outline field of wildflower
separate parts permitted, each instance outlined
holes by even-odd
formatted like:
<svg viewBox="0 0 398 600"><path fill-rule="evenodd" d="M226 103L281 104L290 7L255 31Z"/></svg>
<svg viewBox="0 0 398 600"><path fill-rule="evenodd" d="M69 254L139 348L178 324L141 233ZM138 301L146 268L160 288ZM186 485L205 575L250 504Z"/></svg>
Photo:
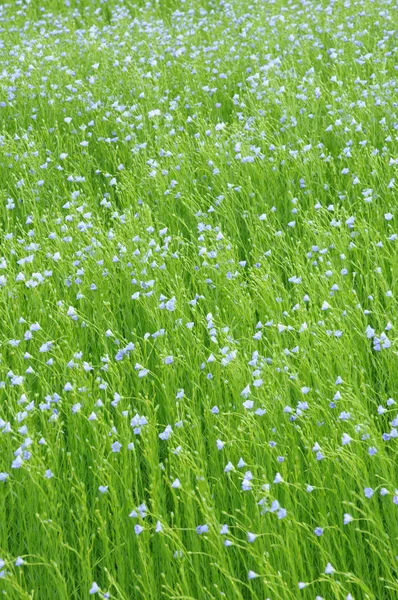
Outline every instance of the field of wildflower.
<svg viewBox="0 0 398 600"><path fill-rule="evenodd" d="M391 600L398 597L398 4L393 0L7 0L0 4L0 594L11 600L83 600L90 597L127 600Z"/></svg>

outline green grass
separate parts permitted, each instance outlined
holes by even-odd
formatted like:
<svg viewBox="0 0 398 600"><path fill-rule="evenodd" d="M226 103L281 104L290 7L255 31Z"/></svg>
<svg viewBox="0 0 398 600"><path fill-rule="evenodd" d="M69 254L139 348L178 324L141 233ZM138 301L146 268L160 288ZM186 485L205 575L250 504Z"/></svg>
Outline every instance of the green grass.
<svg viewBox="0 0 398 600"><path fill-rule="evenodd" d="M33 0L0 5L0 472L0 589L7 598L18 600L81 600L90 596L126 600L294 599L390 600L398 594L398 419L397 300L398 292L397 213L398 157L397 4L386 0L329 3L245 0L166 2Z"/></svg>

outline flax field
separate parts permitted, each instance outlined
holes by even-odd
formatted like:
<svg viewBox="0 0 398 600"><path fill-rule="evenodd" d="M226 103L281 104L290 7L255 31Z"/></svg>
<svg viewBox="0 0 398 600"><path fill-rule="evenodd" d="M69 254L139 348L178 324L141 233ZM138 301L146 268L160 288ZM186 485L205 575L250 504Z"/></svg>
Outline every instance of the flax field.
<svg viewBox="0 0 398 600"><path fill-rule="evenodd" d="M398 5L393 0L9 0L0 4L0 595L13 600L293 600L394 600L398 595Z"/></svg>

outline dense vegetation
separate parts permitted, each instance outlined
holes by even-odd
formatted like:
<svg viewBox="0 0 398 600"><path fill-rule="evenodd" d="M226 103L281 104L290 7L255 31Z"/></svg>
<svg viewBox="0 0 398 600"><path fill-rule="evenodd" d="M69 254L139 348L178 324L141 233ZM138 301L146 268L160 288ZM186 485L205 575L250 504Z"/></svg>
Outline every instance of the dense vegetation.
<svg viewBox="0 0 398 600"><path fill-rule="evenodd" d="M397 359L398 291L398 108L397 4L392 1L191 0L138 3L128 0L14 0L0 7L0 590L10 599L60 600L88 598L202 600L296 600L390 600L398 595L398 363Z"/></svg>

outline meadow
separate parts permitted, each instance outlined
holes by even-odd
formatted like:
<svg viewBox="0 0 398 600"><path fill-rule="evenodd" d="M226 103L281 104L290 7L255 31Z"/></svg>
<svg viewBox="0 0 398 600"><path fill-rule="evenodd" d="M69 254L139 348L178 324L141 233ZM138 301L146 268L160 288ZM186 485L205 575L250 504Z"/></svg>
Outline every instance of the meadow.
<svg viewBox="0 0 398 600"><path fill-rule="evenodd" d="M392 0L12 0L0 4L0 593L11 600L81 600L92 597L119 600L389 600L398 597L398 173L398 5Z"/></svg>

